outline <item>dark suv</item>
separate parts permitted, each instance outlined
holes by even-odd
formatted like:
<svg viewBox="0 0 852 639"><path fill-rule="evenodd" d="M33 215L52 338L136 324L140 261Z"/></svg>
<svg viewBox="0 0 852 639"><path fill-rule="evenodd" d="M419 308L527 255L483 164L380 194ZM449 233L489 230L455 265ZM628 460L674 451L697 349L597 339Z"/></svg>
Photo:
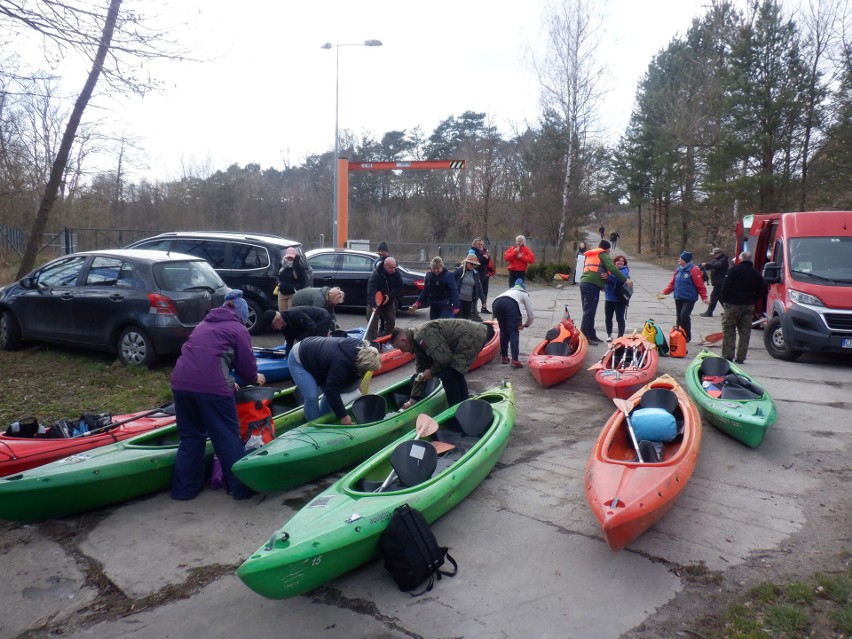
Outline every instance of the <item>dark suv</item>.
<svg viewBox="0 0 852 639"><path fill-rule="evenodd" d="M159 355L178 352L192 330L212 307L221 306L228 288L206 261L189 255L141 250L114 249L76 253L53 260L17 282L0 288L0 348L7 351L19 348L24 340L37 340L112 352L126 365L153 365Z"/></svg>
<svg viewBox="0 0 852 639"><path fill-rule="evenodd" d="M242 290L249 307L249 317L248 326L251 333L255 334L259 331L258 320L265 310L278 308L277 296L272 293L277 283L277 273L286 250L293 246L299 253L299 257L308 274L307 281L311 281L310 267L303 253L301 243L270 234L229 232L168 232L132 243L128 248L141 248L184 253L201 257L208 261L229 287Z"/></svg>

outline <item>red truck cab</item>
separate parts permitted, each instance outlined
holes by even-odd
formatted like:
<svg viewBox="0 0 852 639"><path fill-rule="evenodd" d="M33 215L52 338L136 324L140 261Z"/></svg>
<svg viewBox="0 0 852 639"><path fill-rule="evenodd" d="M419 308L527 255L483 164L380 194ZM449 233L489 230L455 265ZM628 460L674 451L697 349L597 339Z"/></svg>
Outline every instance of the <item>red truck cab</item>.
<svg viewBox="0 0 852 639"><path fill-rule="evenodd" d="M745 249L753 253L755 269L762 271L768 294L758 311L765 311L767 320L764 336L764 344L771 357L791 362L805 352L852 352L852 212L817 212L773 213L748 216L738 223L737 232L738 253Z"/></svg>

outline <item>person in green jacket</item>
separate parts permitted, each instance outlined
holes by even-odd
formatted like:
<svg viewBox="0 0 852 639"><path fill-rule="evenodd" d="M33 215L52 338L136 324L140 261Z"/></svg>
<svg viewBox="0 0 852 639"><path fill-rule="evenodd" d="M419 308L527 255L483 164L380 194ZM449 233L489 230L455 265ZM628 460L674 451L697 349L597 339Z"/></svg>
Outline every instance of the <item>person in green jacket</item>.
<svg viewBox="0 0 852 639"><path fill-rule="evenodd" d="M327 286L319 288L308 287L297 291L291 299L292 307L307 306L313 306L324 309L328 312L331 318L331 329L336 330L340 328L336 318L334 307L338 304L343 303L345 297L344 293L340 288Z"/></svg>
<svg viewBox="0 0 852 639"><path fill-rule="evenodd" d="M595 325L595 316L601 292L603 290L608 277L616 277L621 283L630 281L615 265L609 253L611 248L610 242L602 239L597 248L586 252L580 287L583 311L581 326L581 331L586 337L590 345L599 345L601 341L596 334Z"/></svg>
<svg viewBox="0 0 852 639"><path fill-rule="evenodd" d="M403 352L414 353L417 375L407 407L421 397L426 382L435 377L440 378L446 392L448 404L452 406L468 398L469 393L465 378L465 374L473 363L486 342L494 335L493 325L462 319L436 319L414 328L397 328L392 332L391 343Z"/></svg>

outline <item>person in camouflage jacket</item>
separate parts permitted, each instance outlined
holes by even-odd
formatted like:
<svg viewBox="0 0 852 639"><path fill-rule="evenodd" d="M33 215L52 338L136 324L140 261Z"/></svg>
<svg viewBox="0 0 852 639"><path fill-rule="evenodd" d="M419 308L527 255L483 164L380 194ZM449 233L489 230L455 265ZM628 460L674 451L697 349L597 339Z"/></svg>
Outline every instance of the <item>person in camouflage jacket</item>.
<svg viewBox="0 0 852 639"><path fill-rule="evenodd" d="M469 394L465 375L483 347L493 333L493 325L458 319L440 319L429 321L416 328L397 328L393 331L391 341L394 347L414 354L417 373L417 377L412 389L411 405L421 397L426 382L434 377L441 379L450 407L468 398Z"/></svg>

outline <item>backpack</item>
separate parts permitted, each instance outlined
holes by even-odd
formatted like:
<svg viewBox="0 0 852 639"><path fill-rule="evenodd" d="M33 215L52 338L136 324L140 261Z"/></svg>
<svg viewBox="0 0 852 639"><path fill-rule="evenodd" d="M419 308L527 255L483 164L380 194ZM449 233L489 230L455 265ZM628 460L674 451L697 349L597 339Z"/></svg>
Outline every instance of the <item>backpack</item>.
<svg viewBox="0 0 852 639"><path fill-rule="evenodd" d="M687 352L687 342L686 331L676 324L671 330L669 338L670 348L669 355L674 358L682 358L686 356Z"/></svg>
<svg viewBox="0 0 852 639"><path fill-rule="evenodd" d="M245 444L246 450L253 450L271 441L275 438L274 424L272 418L271 403L275 392L272 388L252 387L246 387L236 391L235 396L241 441Z"/></svg>
<svg viewBox="0 0 852 639"><path fill-rule="evenodd" d="M662 331L655 323L653 319L650 319L645 321L642 332L642 337L650 343L656 345L658 352L661 357L665 357L669 355L669 345Z"/></svg>
<svg viewBox="0 0 852 639"><path fill-rule="evenodd" d="M452 577L457 573L457 562L448 553L448 548L439 546L434 534L420 511L403 504L395 509L387 527L379 539L380 552L384 560L384 566L393 577L400 590L409 592L412 597L432 590L436 576L440 580L442 576ZM454 568L452 572L440 570L446 559ZM422 591L412 592L424 582L428 582Z"/></svg>

